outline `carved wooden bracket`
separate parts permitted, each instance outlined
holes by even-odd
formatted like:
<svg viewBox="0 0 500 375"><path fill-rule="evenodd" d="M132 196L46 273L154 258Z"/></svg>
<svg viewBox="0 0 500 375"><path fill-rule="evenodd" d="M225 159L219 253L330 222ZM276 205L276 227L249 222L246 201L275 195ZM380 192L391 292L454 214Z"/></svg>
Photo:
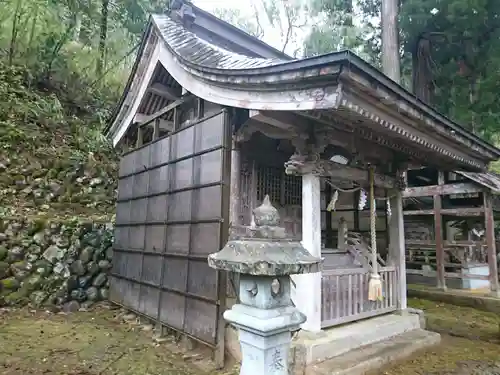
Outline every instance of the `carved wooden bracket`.
<svg viewBox="0 0 500 375"><path fill-rule="evenodd" d="M269 138L282 140L283 139L291 140L293 142L298 142L302 141L305 145L305 136L294 131L290 129L281 129L277 127L270 126L267 124L257 121L253 120L249 120L236 132L235 137L235 141L239 143L246 142L250 140L253 134L258 132L264 135Z"/></svg>
<svg viewBox="0 0 500 375"><path fill-rule="evenodd" d="M296 153L291 157L289 161L285 163L285 172L290 175L296 175L313 174L321 176L328 176L338 179L356 182L363 186L368 186L369 182L369 174L368 170L353 167L339 164L331 161L323 160L314 160L315 156L310 157ZM397 180L393 177L378 173L375 173L374 180L375 186L387 189L393 189L398 187Z"/></svg>

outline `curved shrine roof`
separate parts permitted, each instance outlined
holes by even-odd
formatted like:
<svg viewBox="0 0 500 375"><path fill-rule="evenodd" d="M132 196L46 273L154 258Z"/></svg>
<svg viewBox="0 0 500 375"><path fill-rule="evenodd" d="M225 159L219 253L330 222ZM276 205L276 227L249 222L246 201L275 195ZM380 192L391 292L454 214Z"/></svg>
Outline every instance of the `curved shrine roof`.
<svg viewBox="0 0 500 375"><path fill-rule="evenodd" d="M279 65L288 62L287 60L275 58L263 58L251 57L240 54L221 48L198 37L193 33L189 31L180 24L174 21L168 15L152 15L152 19L167 44L176 54L187 62L201 67L222 70L235 70L252 69Z"/></svg>
<svg viewBox="0 0 500 375"><path fill-rule="evenodd" d="M212 43L198 36L181 23L167 15L152 15L146 34L156 34L155 43L162 43L157 59L180 85L198 97L221 105L258 110L279 111L313 111L329 109L339 110L335 113L351 112L363 121L372 121L388 131L394 132L395 139L402 136L404 141L469 166L474 170L483 169L485 163L500 158L500 150L465 129L439 113L418 99L412 94L351 52L345 51L308 58L291 60L275 57L250 57ZM443 143L453 143L458 154L447 150ZM397 120L393 115L410 117L410 122ZM107 127L112 133L117 126L115 113L114 123ZM151 43L152 37L145 37L143 44ZM152 57L145 57L142 48L138 60ZM129 79L135 78L138 62ZM118 113L124 107L122 99ZM378 110L381 106L385 108L382 112Z"/></svg>

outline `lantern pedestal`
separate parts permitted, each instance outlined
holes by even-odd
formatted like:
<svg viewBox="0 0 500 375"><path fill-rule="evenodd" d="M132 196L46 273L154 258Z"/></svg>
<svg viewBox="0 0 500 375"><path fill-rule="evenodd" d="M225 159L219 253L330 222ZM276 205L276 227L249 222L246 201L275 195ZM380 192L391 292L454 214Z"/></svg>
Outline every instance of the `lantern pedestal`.
<svg viewBox="0 0 500 375"><path fill-rule="evenodd" d="M306 321L306 316L293 306L290 294L290 275L320 271L321 260L310 255L300 243L287 238L284 229L278 226L279 218L277 210L271 206L267 195L262 205L254 210L255 227L232 227L229 241L220 252L209 255L208 262L211 268L240 273L239 296L240 302L224 313L224 318L238 329L242 355L241 375L288 375L288 358L291 341L291 332L299 329L300 325Z"/></svg>

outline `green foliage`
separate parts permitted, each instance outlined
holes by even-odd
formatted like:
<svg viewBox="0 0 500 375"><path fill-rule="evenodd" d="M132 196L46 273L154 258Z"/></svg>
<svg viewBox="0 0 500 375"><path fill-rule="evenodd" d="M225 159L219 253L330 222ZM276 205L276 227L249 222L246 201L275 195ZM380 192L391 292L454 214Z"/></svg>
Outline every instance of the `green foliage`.
<svg viewBox="0 0 500 375"><path fill-rule="evenodd" d="M494 0L476 0L472 1L452 0L445 2L434 0L406 0L401 4L400 25L402 31L405 53L409 56L414 50L418 38L423 36L431 41L430 62L435 93L432 104L440 110L483 137L492 140L499 129L500 104L497 99L497 93L499 89L500 55L500 3Z"/></svg>
<svg viewBox="0 0 500 375"><path fill-rule="evenodd" d="M311 0L310 8L312 14L317 20L305 41L305 55L309 56L349 49L356 53L374 65L379 65L380 43L380 29L378 24L380 1L375 1L362 0L355 3L351 0Z"/></svg>
<svg viewBox="0 0 500 375"><path fill-rule="evenodd" d="M16 152L22 152L31 149L38 149L42 145L49 150L53 146L55 151L62 141L73 148L75 153L95 152L108 144L99 131L103 128L98 115L80 119L65 109L55 93L34 90L28 86L30 81L30 72L25 68L17 66L8 66L0 61L0 148L7 151Z"/></svg>
<svg viewBox="0 0 500 375"><path fill-rule="evenodd" d="M422 36L431 41L430 54L425 62L431 71L430 78L433 88L432 106L487 140L498 141L498 134L500 130L500 103L497 98L500 87L500 2L493 0L402 0L399 17L400 32L402 47L402 84L412 91L413 58L416 54L416 43ZM323 18L313 28L305 44L306 55L310 55L345 49L353 50L375 65L379 66L380 56L380 1L364 0L312 0L311 9Z"/></svg>
<svg viewBox="0 0 500 375"><path fill-rule="evenodd" d="M108 117L111 107L115 105L122 91L135 56L135 50L151 12L161 12L165 10L169 1L165 0L146 1L142 0L120 0L109 4L107 15L103 12L101 0L69 0L62 2L50 0L5 0L0 3L0 59L9 65L24 66L30 75L29 84L45 91L55 93L62 106L76 115L91 114L101 117ZM103 73L99 75L99 66ZM105 50L101 52L99 46Z"/></svg>
<svg viewBox="0 0 500 375"><path fill-rule="evenodd" d="M299 42L300 36L304 28L308 25L310 20L307 0L291 0L287 1L275 0L252 0L236 7L215 9L215 15L223 20L260 39L291 56L297 56L301 54L302 50Z"/></svg>
<svg viewBox="0 0 500 375"><path fill-rule="evenodd" d="M213 12L217 17L237 27L247 33L257 38L263 38L264 32L261 26L254 19L246 17L239 8L218 8Z"/></svg>

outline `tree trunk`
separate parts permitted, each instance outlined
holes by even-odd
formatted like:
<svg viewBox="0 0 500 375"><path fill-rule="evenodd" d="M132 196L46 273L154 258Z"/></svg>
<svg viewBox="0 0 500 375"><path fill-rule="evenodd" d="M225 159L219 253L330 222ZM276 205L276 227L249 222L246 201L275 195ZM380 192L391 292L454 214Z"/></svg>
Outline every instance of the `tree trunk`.
<svg viewBox="0 0 500 375"><path fill-rule="evenodd" d="M398 0L382 0L381 13L382 39L382 62L383 72L390 78L399 84L401 77L400 68L399 41L398 22Z"/></svg>
<svg viewBox="0 0 500 375"><path fill-rule="evenodd" d="M22 14L22 0L18 0L16 4L16 7L12 25L11 39L10 41L9 52L8 57L9 65L12 65L14 56L15 55L17 39L19 24Z"/></svg>
<svg viewBox="0 0 500 375"><path fill-rule="evenodd" d="M422 35L418 40L412 52L412 73L413 77L412 82L412 88L413 92L419 99L428 104L431 104L433 89L433 85L431 63L431 40Z"/></svg>
<svg viewBox="0 0 500 375"><path fill-rule="evenodd" d="M101 15L100 35L99 44L99 57L97 63L97 75L99 76L102 74L105 61L106 43L107 39L108 23L108 14L109 0L102 0Z"/></svg>

